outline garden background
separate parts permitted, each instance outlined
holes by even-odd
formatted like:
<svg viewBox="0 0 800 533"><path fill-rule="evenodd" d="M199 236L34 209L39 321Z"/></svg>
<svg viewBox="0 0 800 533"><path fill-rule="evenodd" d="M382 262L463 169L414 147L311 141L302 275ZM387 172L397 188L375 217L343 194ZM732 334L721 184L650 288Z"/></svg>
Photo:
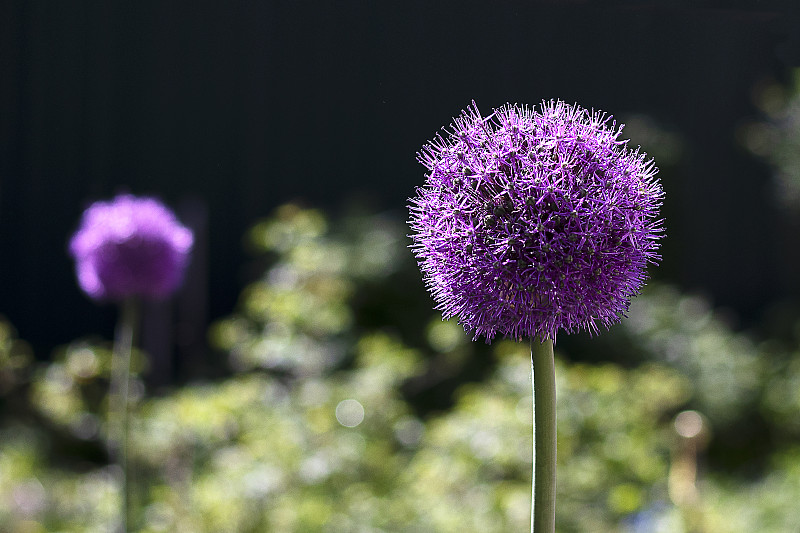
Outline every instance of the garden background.
<svg viewBox="0 0 800 533"><path fill-rule="evenodd" d="M509 101L529 104L553 97L606 111L628 125L623 133L656 159L665 193L666 240L650 287L632 306L630 318L594 340L583 334L559 337L559 531L790 531L800 529L800 441L800 257L799 102L795 67L800 65L800 34L789 2L381 2L61 3L19 0L0 7L0 314L0 531L105 531L113 518L115 491L102 440L107 364L116 311L90 302L78 289L65 246L87 204L123 191L160 196L196 234L195 248L185 287L172 301L148 305L142 326L142 374L137 419L140 525L146 531L510 531L526 527L530 469L529 373L524 345L472 343L456 324L440 322L406 245L407 199L424 179L415 152L474 99L484 112ZM687 408L703 414L707 434L685 442L674 432L673 418ZM688 470L698 464L696 493Z"/></svg>

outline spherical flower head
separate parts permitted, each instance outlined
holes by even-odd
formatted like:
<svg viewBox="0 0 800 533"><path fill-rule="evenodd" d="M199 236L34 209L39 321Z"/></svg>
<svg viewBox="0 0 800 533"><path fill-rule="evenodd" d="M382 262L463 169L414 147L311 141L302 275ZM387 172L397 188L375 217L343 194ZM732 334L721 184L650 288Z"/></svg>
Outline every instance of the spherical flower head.
<svg viewBox="0 0 800 533"><path fill-rule="evenodd" d="M426 144L417 158L428 170L425 184L410 201L411 245L432 295L445 318L457 316L464 327L490 342L497 334L513 338L532 337L555 340L559 330L597 333L599 324L607 328L621 318L644 283L648 263L658 262L658 241L664 230L658 213L663 196L654 165L640 149L630 150L619 136L622 128L610 116L559 101L548 101L535 108L508 104L484 118L474 104L453 121L452 130Z"/></svg>
<svg viewBox="0 0 800 533"><path fill-rule="evenodd" d="M100 201L93 204L85 210L79 228L70 241L69 250L76 262L76 272L80 287L93 299L100 300L121 301L130 297L163 298L174 292L181 283L193 244L193 233L180 223L169 209L154 198L141 198L126 194L118 196L109 202Z"/></svg>

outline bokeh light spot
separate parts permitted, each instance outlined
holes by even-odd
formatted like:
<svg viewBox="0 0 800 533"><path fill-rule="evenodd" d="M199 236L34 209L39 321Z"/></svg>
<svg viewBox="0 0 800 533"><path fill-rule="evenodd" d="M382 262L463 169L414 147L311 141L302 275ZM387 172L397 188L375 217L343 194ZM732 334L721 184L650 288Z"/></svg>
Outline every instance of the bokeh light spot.
<svg viewBox="0 0 800 533"><path fill-rule="evenodd" d="M353 399L346 399L339 403L336 408L335 413L337 421L342 425L346 427L356 427L364 420L365 412L364 408L361 403Z"/></svg>
<svg viewBox="0 0 800 533"><path fill-rule="evenodd" d="M674 424L676 432L682 437L689 439L698 436L703 428L703 421L701 415L696 411L689 410L679 413L676 417Z"/></svg>

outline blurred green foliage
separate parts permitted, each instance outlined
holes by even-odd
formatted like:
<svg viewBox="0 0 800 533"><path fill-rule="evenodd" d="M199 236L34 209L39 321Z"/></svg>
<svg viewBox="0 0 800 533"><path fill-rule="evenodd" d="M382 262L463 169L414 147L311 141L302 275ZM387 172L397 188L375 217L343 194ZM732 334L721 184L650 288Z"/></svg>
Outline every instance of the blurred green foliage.
<svg viewBox="0 0 800 533"><path fill-rule="evenodd" d="M740 142L753 153L764 158L775 170L775 185L776 199L786 208L796 212L800 211L800 69L795 69L792 73L792 78L786 85L775 82L764 82L754 90L754 102L762 112L765 120L749 123L740 128L739 134Z"/></svg>
<svg viewBox="0 0 800 533"><path fill-rule="evenodd" d="M137 530L148 532L524 532L529 527L532 430L529 351L527 345L504 340L489 346L473 342L460 326L433 313L406 248L402 227L381 216L359 214L333 223L320 212L288 205L254 227L246 240L259 265L259 277L243 291L237 311L211 328L210 341L232 369L224 378L179 387L158 397L149 397L139 376L132 387L131 455ZM624 324L589 342L583 337L557 345L558 484L557 527L559 532L780 532L800 530L800 462L800 362L799 343L758 342L732 328L704 299L664 286L652 286L635 301ZM0 530L14 533L111 531L119 495L105 449L105 405L111 354L107 341L79 340L57 351L50 362L35 368L29 350L6 321L0 321ZM707 424L702 441L678 437L672 420L683 409L698 409ZM146 373L145 354L135 354L134 372ZM594 346L612 362L600 362L590 354ZM694 478L686 466L699 468L696 496Z"/></svg>

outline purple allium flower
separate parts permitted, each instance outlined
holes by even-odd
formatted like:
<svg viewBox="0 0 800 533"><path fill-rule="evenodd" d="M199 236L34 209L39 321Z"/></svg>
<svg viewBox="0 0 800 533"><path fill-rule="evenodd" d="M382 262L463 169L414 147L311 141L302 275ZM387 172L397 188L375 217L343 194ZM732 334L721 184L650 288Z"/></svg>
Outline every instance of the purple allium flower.
<svg viewBox="0 0 800 533"><path fill-rule="evenodd" d="M120 195L109 202L95 202L83 214L80 227L70 241L69 249L76 262L76 271L80 287L93 299L120 301L133 296L160 298L168 296L180 285L193 243L193 233L180 223L169 209L154 198L140 198L130 195Z"/></svg>
<svg viewBox="0 0 800 533"><path fill-rule="evenodd" d="M413 249L432 295L445 318L457 316L464 327L489 341L498 334L517 339L526 336L555 339L559 328L571 333L583 329L596 334L598 322L607 328L621 318L645 281L647 264L658 262L658 240L663 234L663 223L658 214L663 195L654 164L643 152L631 150L618 138L622 128L607 115L558 101L543 102L539 109L507 104L484 118L474 104L453 121L452 131L426 144L417 158L429 171L425 184L410 201Z"/></svg>

